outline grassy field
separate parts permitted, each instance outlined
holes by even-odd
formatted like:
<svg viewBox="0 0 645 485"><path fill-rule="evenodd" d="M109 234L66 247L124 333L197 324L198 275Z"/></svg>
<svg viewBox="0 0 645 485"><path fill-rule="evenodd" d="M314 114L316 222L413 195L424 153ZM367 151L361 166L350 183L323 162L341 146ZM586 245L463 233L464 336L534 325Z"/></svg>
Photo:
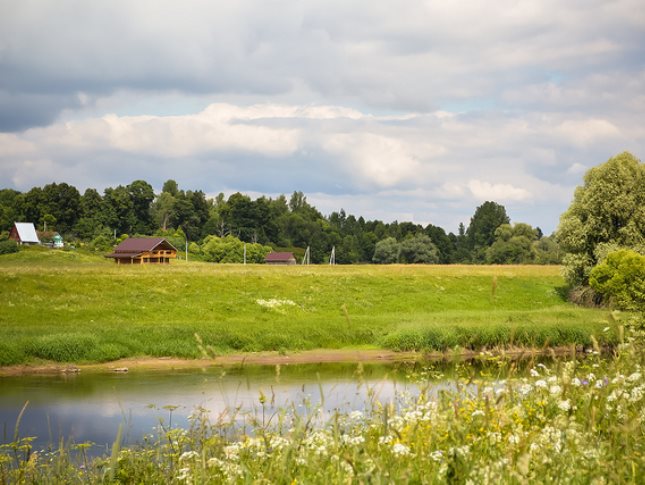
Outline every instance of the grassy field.
<svg viewBox="0 0 645 485"><path fill-rule="evenodd" d="M456 347L468 349L523 346L540 347L547 345L589 344L592 333L602 342L615 339L614 330L602 332L608 325L608 311L578 308L564 301L564 283L558 267L528 266L314 266L283 267L224 265L175 261L171 265L124 267L90 254L32 249L0 257L0 366L43 360L63 362L99 362L134 356L170 356L190 358L200 356L194 333L218 353L276 350L285 352L305 349L355 347L382 347L398 350L444 350Z"/></svg>

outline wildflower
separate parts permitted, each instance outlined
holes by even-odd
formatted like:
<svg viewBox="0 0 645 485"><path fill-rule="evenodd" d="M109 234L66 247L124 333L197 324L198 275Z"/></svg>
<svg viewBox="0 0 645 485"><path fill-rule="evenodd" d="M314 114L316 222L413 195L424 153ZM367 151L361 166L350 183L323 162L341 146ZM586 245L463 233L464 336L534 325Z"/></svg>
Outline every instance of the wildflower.
<svg viewBox="0 0 645 485"><path fill-rule="evenodd" d="M186 451L180 455L179 459L180 463L182 461L188 460L199 457L199 453L195 451Z"/></svg>
<svg viewBox="0 0 645 485"><path fill-rule="evenodd" d="M547 382L544 380L539 380L535 382L535 387L545 389L547 389Z"/></svg>
<svg viewBox="0 0 645 485"><path fill-rule="evenodd" d="M383 445L391 443L393 439L393 436L389 435L384 435L386 436L381 436L378 441L379 445Z"/></svg>
<svg viewBox="0 0 645 485"><path fill-rule="evenodd" d="M224 454L227 459L232 460L237 460L239 459L240 443L234 443L232 444L224 447Z"/></svg>
<svg viewBox="0 0 645 485"><path fill-rule="evenodd" d="M549 390L550 394L554 395L558 395L562 392L562 388L558 385L552 385Z"/></svg>
<svg viewBox="0 0 645 485"><path fill-rule="evenodd" d="M399 443L395 443L392 448L392 453L397 456L399 457L406 456L410 455L410 448L407 446L403 444Z"/></svg>
<svg viewBox="0 0 645 485"><path fill-rule="evenodd" d="M641 385L632 389L629 399L630 402L636 402L640 401L643 397L644 393L644 388L645 386Z"/></svg>
<svg viewBox="0 0 645 485"><path fill-rule="evenodd" d="M430 458L434 461L438 463L442 461L443 459L443 452L440 450L436 450L430 453Z"/></svg>
<svg viewBox="0 0 645 485"><path fill-rule="evenodd" d="M517 444L521 441L520 440L519 436L515 434L511 434L508 438L508 442L513 445L516 444Z"/></svg>
<svg viewBox="0 0 645 485"><path fill-rule="evenodd" d="M530 371L531 378L532 377L538 377L540 376L539 372L535 369L533 367Z"/></svg>
<svg viewBox="0 0 645 485"><path fill-rule="evenodd" d="M637 371L637 372L632 373L631 375L627 377L627 381L632 382L636 382L640 381L642 377L641 373Z"/></svg>
<svg viewBox="0 0 645 485"><path fill-rule="evenodd" d="M595 388L602 388L604 386L604 382L600 380L597 380L595 384Z"/></svg>
<svg viewBox="0 0 645 485"><path fill-rule="evenodd" d="M190 468L182 468L178 470L177 480L180 481L187 481L189 477L190 472Z"/></svg>
<svg viewBox="0 0 645 485"><path fill-rule="evenodd" d="M482 410L478 410L480 409L476 410L471 414L471 417L476 418L474 417L480 416L484 416L485 414L486 413Z"/></svg>
<svg viewBox="0 0 645 485"><path fill-rule="evenodd" d="M572 379L571 384L575 387L579 387L583 384L582 383L577 377Z"/></svg>
<svg viewBox="0 0 645 485"><path fill-rule="evenodd" d="M360 421L363 417L363 413L359 410L354 410L356 411L352 411L349 415L350 420L355 421Z"/></svg>
<svg viewBox="0 0 645 485"><path fill-rule="evenodd" d="M563 411L569 411L571 408L570 402L567 398L567 400L560 401L558 404L558 408Z"/></svg>

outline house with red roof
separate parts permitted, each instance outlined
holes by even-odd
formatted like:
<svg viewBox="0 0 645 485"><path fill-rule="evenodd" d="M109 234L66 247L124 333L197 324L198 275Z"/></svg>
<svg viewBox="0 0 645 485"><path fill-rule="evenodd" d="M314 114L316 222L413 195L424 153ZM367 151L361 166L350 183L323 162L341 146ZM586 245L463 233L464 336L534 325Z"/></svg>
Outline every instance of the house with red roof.
<svg viewBox="0 0 645 485"><path fill-rule="evenodd" d="M156 237L145 237L143 238L129 238L120 243L111 254L104 256L107 258L113 258L117 264L140 264L163 263L168 263L177 256L177 249L164 238Z"/></svg>
<svg viewBox="0 0 645 485"><path fill-rule="evenodd" d="M296 265L296 259L292 252L271 252L266 256L265 260L266 264L273 265Z"/></svg>

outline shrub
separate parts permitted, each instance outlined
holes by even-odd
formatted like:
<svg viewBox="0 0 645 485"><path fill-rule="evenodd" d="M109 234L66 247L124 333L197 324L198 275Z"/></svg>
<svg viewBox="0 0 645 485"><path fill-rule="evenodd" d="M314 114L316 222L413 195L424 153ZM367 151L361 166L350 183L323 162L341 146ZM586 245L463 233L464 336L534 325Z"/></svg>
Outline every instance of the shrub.
<svg viewBox="0 0 645 485"><path fill-rule="evenodd" d="M620 308L630 310L645 310L645 256L631 250L619 250L608 254L606 258L591 271L589 281L592 288Z"/></svg>
<svg viewBox="0 0 645 485"><path fill-rule="evenodd" d="M17 243L15 241L11 240L3 240L5 241L0 241L0 254L6 254L15 253L19 251L19 247Z"/></svg>

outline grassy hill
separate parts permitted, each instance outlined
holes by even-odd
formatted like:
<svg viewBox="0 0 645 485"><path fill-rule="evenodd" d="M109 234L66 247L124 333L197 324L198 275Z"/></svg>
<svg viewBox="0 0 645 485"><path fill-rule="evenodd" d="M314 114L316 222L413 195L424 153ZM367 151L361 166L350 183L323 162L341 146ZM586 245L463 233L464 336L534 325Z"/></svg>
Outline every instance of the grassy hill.
<svg viewBox="0 0 645 485"><path fill-rule="evenodd" d="M384 347L396 350L442 350L458 346L469 349L589 343L591 333L601 340L614 339L614 332L602 332L607 325L607 311L578 308L564 301L559 267L525 266L308 266L284 267L225 265L176 261L164 266L117 266L99 256L82 253L32 249L0 257L0 366L43 359L64 362L103 361L132 356L170 356L190 358L200 356L195 334L219 353L229 352L354 347Z"/></svg>

